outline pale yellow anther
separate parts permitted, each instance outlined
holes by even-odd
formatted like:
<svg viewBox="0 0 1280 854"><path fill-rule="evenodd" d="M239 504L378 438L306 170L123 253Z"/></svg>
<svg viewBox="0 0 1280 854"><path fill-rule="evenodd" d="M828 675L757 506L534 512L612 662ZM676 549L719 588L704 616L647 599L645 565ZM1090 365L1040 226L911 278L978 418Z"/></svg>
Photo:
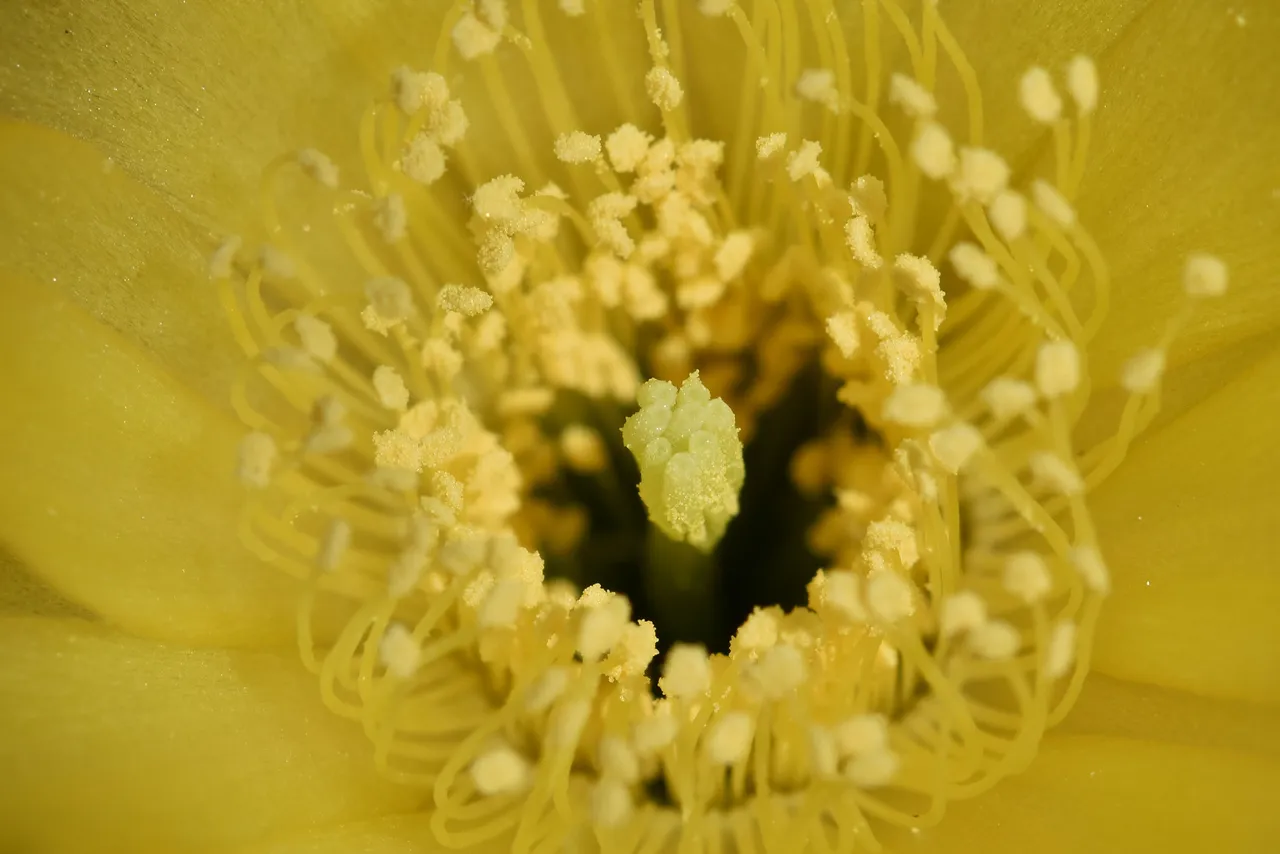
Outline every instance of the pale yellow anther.
<svg viewBox="0 0 1280 854"><path fill-rule="evenodd" d="M1036 403L1037 397L1036 389L1026 382L1006 377L998 377L990 382L980 393L982 399L996 420L1002 422L1027 414Z"/></svg>
<svg viewBox="0 0 1280 854"><path fill-rule="evenodd" d="M839 570L824 573L818 591L821 602L811 602L811 607L818 604L826 605L851 621L861 623L869 619L862 597L862 578L847 570Z"/></svg>
<svg viewBox="0 0 1280 854"><path fill-rule="evenodd" d="M897 755L887 747L857 756L846 762L843 771L845 778L859 788L877 788L891 783L897 774L900 766L900 761Z"/></svg>
<svg viewBox="0 0 1280 854"><path fill-rule="evenodd" d="M334 189L338 188L339 178L338 168L328 156L313 148L309 148L298 151L297 158L298 164L308 176L327 188Z"/></svg>
<svg viewBox="0 0 1280 854"><path fill-rule="evenodd" d="M833 113L839 110L839 99L834 72L828 69L804 69L796 83L796 93L801 99L821 104Z"/></svg>
<svg viewBox="0 0 1280 854"><path fill-rule="evenodd" d="M672 646L666 657L658 687L665 696L677 699L689 700L703 695L710 688L711 674L710 662L705 648L700 645L677 643Z"/></svg>
<svg viewBox="0 0 1280 854"><path fill-rule="evenodd" d="M593 162L600 157L602 150L602 144L599 136L587 134L581 131L574 131L557 137L554 146L555 157L564 163L579 164Z"/></svg>
<svg viewBox="0 0 1280 854"><path fill-rule="evenodd" d="M438 143L426 134L418 134L411 142L401 159L400 166L405 175L415 181L424 185L430 185L443 176L446 167L444 153Z"/></svg>
<svg viewBox="0 0 1280 854"><path fill-rule="evenodd" d="M1066 496L1074 496L1083 492L1084 482L1074 465L1051 452L1042 451L1031 454L1028 459L1029 469L1035 479L1057 493Z"/></svg>
<svg viewBox="0 0 1280 854"><path fill-rule="evenodd" d="M933 95L915 79L899 73L895 73L891 76L889 90L889 101L902 109L908 115L916 119L930 119L937 113L937 104Z"/></svg>
<svg viewBox="0 0 1280 854"><path fill-rule="evenodd" d="M1032 67L1025 72L1019 81L1019 101L1024 111L1035 121L1044 124L1052 124L1060 118L1063 105L1062 101L1054 86L1052 79L1047 71L1040 67Z"/></svg>
<svg viewBox="0 0 1280 854"><path fill-rule="evenodd" d="M630 602L623 596L605 593L604 600L598 604L584 606L585 610L579 626L576 648L585 661L595 661L606 655L623 637L630 619Z"/></svg>
<svg viewBox="0 0 1280 854"><path fill-rule="evenodd" d="M909 569L919 561L919 548L914 527L898 519L887 517L870 522L863 538L863 549L875 550L887 554L895 554L904 568Z"/></svg>
<svg viewBox="0 0 1280 854"><path fill-rule="evenodd" d="M705 16L710 17L717 17L725 15L734 8L735 4L734 0L698 0L698 4L699 12Z"/></svg>
<svg viewBox="0 0 1280 854"><path fill-rule="evenodd" d="M447 84L442 76L434 72L419 72L403 65L392 74L392 86L399 108L407 114L411 115L423 109L437 110L443 107L448 100L449 92Z"/></svg>
<svg viewBox="0 0 1280 854"><path fill-rule="evenodd" d="M1045 674L1052 679L1061 678L1069 672L1074 662L1077 637L1077 629L1074 623L1068 621L1064 621L1055 625L1050 636L1048 647L1045 656Z"/></svg>
<svg viewBox="0 0 1280 854"><path fill-rule="evenodd" d="M1027 228L1027 207L1025 197L1015 191L1005 190L997 195L988 206L988 212L993 228L1007 242L1012 243L1024 235Z"/></svg>
<svg viewBox="0 0 1280 854"><path fill-rule="evenodd" d="M608 464L607 450L598 432L592 428L579 424L574 424L569 426L561 433L559 443L562 455L571 469L584 473L593 473L603 471Z"/></svg>
<svg viewBox="0 0 1280 854"><path fill-rule="evenodd" d="M853 215L865 217L874 222L882 219L887 211L888 203L885 185L882 180L872 175L862 175L851 184L849 192L849 201Z"/></svg>
<svg viewBox="0 0 1280 854"><path fill-rule="evenodd" d="M1078 387L1081 377L1080 355L1075 345L1069 340L1047 342L1040 347L1036 355L1035 370L1035 383L1040 392L1045 398L1052 399L1072 393Z"/></svg>
<svg viewBox="0 0 1280 854"><path fill-rule="evenodd" d="M640 388L637 398L641 410L628 418L623 428L623 443L637 459L641 471L640 493L652 522L670 538L709 551L719 541L728 523L738 512L738 495L745 474L741 443L732 410L721 400L712 398L695 371L686 379L678 392L673 384L651 379Z"/></svg>
<svg viewBox="0 0 1280 854"><path fill-rule="evenodd" d="M965 240L955 244L948 254L948 259L958 276L971 287L980 290L988 290L994 288L999 282L999 266L978 246Z"/></svg>
<svg viewBox="0 0 1280 854"><path fill-rule="evenodd" d="M239 445L238 464L238 478L247 486L255 488L264 488L270 485L272 472L278 456L276 441L270 435L260 432L252 432L243 437Z"/></svg>
<svg viewBox="0 0 1280 854"><path fill-rule="evenodd" d="M608 829L619 827L624 824L631 818L633 811L633 801L630 789L625 783L611 778L606 778L598 781L593 787L591 797L591 817L595 826Z"/></svg>
<svg viewBox="0 0 1280 854"><path fill-rule="evenodd" d="M468 318L477 316L488 310L493 304L493 296L477 287L457 285L447 285L438 293L437 304L442 310L456 312Z"/></svg>
<svg viewBox="0 0 1280 854"><path fill-rule="evenodd" d="M629 676L639 676L645 673L650 663L657 655L657 635L656 628L652 622L645 620L628 623L618 647L622 661L610 673L610 678L617 679ZM615 652L615 659L620 656Z"/></svg>
<svg viewBox="0 0 1280 854"><path fill-rule="evenodd" d="M332 572L340 566L345 555L350 546L352 537L352 529L349 523L342 519L334 519L330 523L319 543L316 555L316 568L323 572Z"/></svg>
<svg viewBox="0 0 1280 854"><path fill-rule="evenodd" d="M844 311L827 318L825 325L826 332L844 358L852 358L859 348L860 338L856 316L852 311Z"/></svg>
<svg viewBox="0 0 1280 854"><path fill-rule="evenodd" d="M1100 553L1091 546L1078 546L1072 550L1069 556L1072 565L1080 575L1085 584L1092 592L1104 596L1108 594L1111 588L1110 573Z"/></svg>
<svg viewBox="0 0 1280 854"><path fill-rule="evenodd" d="M929 447L934 456L945 470L953 475L959 473L966 467L973 457L983 446L982 433L967 422L957 422L931 434L929 441Z"/></svg>
<svg viewBox="0 0 1280 854"><path fill-rule="evenodd" d="M303 313L296 317L293 324L303 349L313 358L322 363L330 363L337 354L337 338L329 324L309 314Z"/></svg>
<svg viewBox="0 0 1280 854"><path fill-rule="evenodd" d="M620 219L635 210L638 200L633 196L615 192L605 194L592 200L588 207L588 219L601 242L621 258L628 258L635 249L635 242Z"/></svg>
<svg viewBox="0 0 1280 854"><path fill-rule="evenodd" d="M406 679L412 676L419 666L421 651L408 628L400 623L391 623L387 628L379 644L378 651L380 662L391 677L398 679Z"/></svg>
<svg viewBox="0 0 1280 854"><path fill-rule="evenodd" d="M1030 605L1043 599L1051 589L1051 579L1046 562L1038 553L1027 551L1019 551L1009 556L1005 561L1002 578L1002 583L1005 589Z"/></svg>
<svg viewBox="0 0 1280 854"><path fill-rule="evenodd" d="M423 464L423 450L420 441L401 430L378 431L373 434L374 454L375 463L380 469L414 473L421 471Z"/></svg>
<svg viewBox="0 0 1280 854"><path fill-rule="evenodd" d="M552 710L546 733L546 739L549 746L574 748L580 739L584 728L591 716L591 704L588 700L578 699L564 701Z"/></svg>
<svg viewBox="0 0 1280 854"><path fill-rule="evenodd" d="M647 757L667 747L679 733L679 723L673 715L670 701L661 700L654 704L653 714L637 722L634 727L633 742L640 757Z"/></svg>
<svg viewBox="0 0 1280 854"><path fill-rule="evenodd" d="M915 611L915 601L911 584L902 576L892 569L876 569L870 573L866 584L867 603L872 614L885 623L895 623L912 615Z"/></svg>
<svg viewBox="0 0 1280 854"><path fill-rule="evenodd" d="M927 258L904 253L897 256L894 262L894 282L906 294L918 303L931 306L933 313L933 329L938 330L945 316L946 303L940 284L941 280L939 272Z"/></svg>
<svg viewBox="0 0 1280 854"><path fill-rule="evenodd" d="M1076 214L1070 203L1057 188L1045 181L1038 179L1032 183L1032 197L1037 208L1059 226L1068 229L1076 223Z"/></svg>
<svg viewBox="0 0 1280 854"><path fill-rule="evenodd" d="M210 256L208 267L208 274L211 279L217 280L231 278L235 257L242 245L242 238L234 234L225 238Z"/></svg>
<svg viewBox="0 0 1280 854"><path fill-rule="evenodd" d="M510 174L496 177L478 186L475 190L471 200L473 208L478 216L485 220L501 223L507 223L518 218L524 212L524 205L520 198L525 186L524 181Z"/></svg>
<svg viewBox="0 0 1280 854"><path fill-rule="evenodd" d="M1096 66L1092 58L1082 55L1077 55L1070 60L1067 66L1067 88L1081 115L1091 114L1096 108L1098 100L1099 84Z"/></svg>
<svg viewBox="0 0 1280 854"><path fill-rule="evenodd" d="M769 649L778 642L779 628L777 617L771 611L756 608L740 626L732 641L732 648L735 652L741 650L747 653L757 653Z"/></svg>
<svg viewBox="0 0 1280 854"><path fill-rule="evenodd" d="M812 140L803 140L798 149L790 153L787 158L787 169L788 175L792 181L799 181L806 177L812 176L819 185L823 185L829 182L829 175L821 165L820 160L822 149L820 142Z"/></svg>
<svg viewBox="0 0 1280 854"><path fill-rule="evenodd" d="M1002 620L990 620L970 630L968 636L970 645L976 654L983 658L995 661L1006 660L1016 655L1022 644L1021 636L1015 627Z"/></svg>
<svg viewBox="0 0 1280 854"><path fill-rule="evenodd" d="M681 103L684 94L683 89L679 81L668 69L659 66L651 69L645 76L645 84L646 92L651 102L661 110L667 112L675 109Z"/></svg>
<svg viewBox="0 0 1280 854"><path fill-rule="evenodd" d="M605 143L605 147L612 167L616 172L624 174L634 172L644 160L652 141L652 137L631 123L622 125L610 134Z"/></svg>
<svg viewBox="0 0 1280 854"><path fill-rule="evenodd" d="M751 715L741 711L733 711L724 715L711 726L704 743L707 753L712 762L722 765L732 765L744 759L747 755L754 737L755 722Z"/></svg>
<svg viewBox="0 0 1280 854"><path fill-rule="evenodd" d="M911 158L924 175L938 181L954 173L957 163L955 151L951 138L943 126L935 122L929 121L919 125L910 147Z"/></svg>
<svg viewBox="0 0 1280 854"><path fill-rule="evenodd" d="M772 700L780 700L803 685L807 677L807 666L802 652L792 643L780 643L764 652L752 671L753 678L765 698Z"/></svg>
<svg viewBox="0 0 1280 854"><path fill-rule="evenodd" d="M756 147L757 157L762 160L767 160L772 158L784 149L787 141L787 134L780 131L769 135L757 138L755 143Z"/></svg>
<svg viewBox="0 0 1280 854"><path fill-rule="evenodd" d="M887 421L912 428L926 429L935 425L946 415L948 408L946 396L940 388L926 384L910 384L897 386L883 404L881 416Z"/></svg>
<svg viewBox="0 0 1280 854"><path fill-rule="evenodd" d="M369 304L362 316L368 328L383 332L409 318L414 310L414 302L411 289L403 280L392 277L382 277L367 281L364 291Z"/></svg>
<svg viewBox="0 0 1280 854"><path fill-rule="evenodd" d="M264 244L260 249L259 255L264 275L270 280L279 281L286 281L294 279L297 274L297 268L292 259L287 253L269 244Z"/></svg>
<svg viewBox="0 0 1280 854"><path fill-rule="evenodd" d="M454 45L464 60L471 60L494 51L501 40L501 31L490 26L468 10L456 23L451 34Z"/></svg>
<svg viewBox="0 0 1280 854"><path fill-rule="evenodd" d="M485 796L491 796L514 793L522 790L528 786L532 777L532 769L527 759L511 747L504 744L489 749L477 757L470 767L470 776L477 792Z"/></svg>
<svg viewBox="0 0 1280 854"><path fill-rule="evenodd" d="M729 282L738 277L746 266L754 250L755 239L750 231L741 230L732 232L726 236L712 259L717 275L722 281Z"/></svg>
<svg viewBox="0 0 1280 854"><path fill-rule="evenodd" d="M569 17L578 17L585 14L585 4L584 0L558 0L558 6L565 15Z"/></svg>
<svg viewBox="0 0 1280 854"><path fill-rule="evenodd" d="M402 195L392 193L387 196L379 202L375 215L375 224L385 241L389 243L395 243L403 239L407 235L408 219L406 206Z"/></svg>
<svg viewBox="0 0 1280 854"><path fill-rule="evenodd" d="M951 187L961 201L974 200L984 205L992 203L1006 188L1011 174L1008 164L998 153L987 149L970 147L965 147L960 149L958 169L952 178Z"/></svg>
<svg viewBox="0 0 1280 854"><path fill-rule="evenodd" d="M1163 376L1166 365L1166 357L1164 351L1160 349L1150 348L1142 350L1126 361L1121 372L1121 384L1129 392L1135 394L1148 394L1156 390Z"/></svg>
<svg viewBox="0 0 1280 854"><path fill-rule="evenodd" d="M889 732L888 722L884 715L876 713L864 713L849 717L837 724L833 734L835 743L842 758L870 753L887 747Z"/></svg>
<svg viewBox="0 0 1280 854"><path fill-rule="evenodd" d="M498 581L484 598L477 612L477 621L480 628L510 627L515 623L527 594L527 588L524 582L518 579L509 578Z"/></svg>
<svg viewBox="0 0 1280 854"><path fill-rule="evenodd" d="M987 622L987 610L985 601L974 591L961 591L943 599L939 620L939 630L943 637L950 637L973 630Z"/></svg>
<svg viewBox="0 0 1280 854"><path fill-rule="evenodd" d="M1219 257L1205 253L1192 253L1187 258L1183 274L1183 286L1185 294L1196 298L1219 297L1227 291L1229 275L1227 266Z"/></svg>
<svg viewBox="0 0 1280 854"><path fill-rule="evenodd" d="M877 250L874 232L871 222L868 217L859 215L853 217L846 222L845 230L846 242L855 260L870 271L878 269L883 265L883 260Z"/></svg>
<svg viewBox="0 0 1280 854"><path fill-rule="evenodd" d="M401 375L392 367L383 365L375 368L372 378L374 389L383 406L394 411L403 411L408 407L409 392Z"/></svg>

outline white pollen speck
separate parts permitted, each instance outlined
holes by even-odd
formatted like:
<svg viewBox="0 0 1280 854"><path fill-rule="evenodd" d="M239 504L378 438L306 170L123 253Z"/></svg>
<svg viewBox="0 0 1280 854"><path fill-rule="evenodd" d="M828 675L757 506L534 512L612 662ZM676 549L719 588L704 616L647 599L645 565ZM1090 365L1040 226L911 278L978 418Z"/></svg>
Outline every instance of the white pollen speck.
<svg viewBox="0 0 1280 854"><path fill-rule="evenodd" d="M652 103L664 112L674 110L681 103L684 94L679 80L666 68L659 66L653 68L646 74L645 81L646 91Z"/></svg>
<svg viewBox="0 0 1280 854"><path fill-rule="evenodd" d="M846 222L845 232L846 242L855 260L869 270L879 269L883 264L883 259L877 251L874 229L868 217L859 215L853 217Z"/></svg>
<svg viewBox="0 0 1280 854"><path fill-rule="evenodd" d="M888 204L885 186L882 180L872 175L863 175L858 178L850 185L849 198L852 213L856 216L863 216L873 221L881 220L886 213Z"/></svg>
<svg viewBox="0 0 1280 854"><path fill-rule="evenodd" d="M778 132L769 135L757 138L756 145L757 157L762 160L767 160L771 158L783 149L786 144L787 136L784 132Z"/></svg>
<svg viewBox="0 0 1280 854"><path fill-rule="evenodd" d="M324 186L331 189L337 189L339 178L338 169L330 158L314 148L308 148L298 152L297 161L305 173Z"/></svg>
<svg viewBox="0 0 1280 854"><path fill-rule="evenodd" d="M1090 57L1078 54L1070 60L1067 66L1067 88L1081 115L1091 114L1096 108L1098 99L1099 85L1096 65Z"/></svg>
<svg viewBox="0 0 1280 854"><path fill-rule="evenodd" d="M912 159L924 174L931 179L940 180L950 175L955 169L957 164L955 150L951 139L944 127L936 122L929 121L920 125L910 147Z"/></svg>
<svg viewBox="0 0 1280 854"><path fill-rule="evenodd" d="M787 167L788 175L792 181L799 181L806 177L811 176L821 185L827 183L828 175L821 165L820 160L822 149L821 144L814 140L803 140L797 150L789 154L787 160Z"/></svg>
<svg viewBox="0 0 1280 854"><path fill-rule="evenodd" d="M1186 294L1194 298L1219 297L1227 291L1229 275L1227 266L1219 257L1206 253L1192 253L1187 258L1183 275L1183 287Z"/></svg>
<svg viewBox="0 0 1280 854"><path fill-rule="evenodd" d="M1047 71L1040 67L1032 67L1025 72L1019 83L1019 100L1024 111L1034 120L1042 124L1052 124L1060 118L1063 105L1062 101L1055 88L1052 79Z"/></svg>
<svg viewBox="0 0 1280 854"><path fill-rule="evenodd" d="M1045 397L1050 399L1057 398L1075 391L1080 381L1080 358L1078 349L1070 340L1048 342L1042 345L1037 353L1035 365L1035 380L1040 393Z"/></svg>
<svg viewBox="0 0 1280 854"><path fill-rule="evenodd" d="M1139 351L1124 364L1121 374L1121 384L1128 391L1134 394L1149 394L1157 388L1165 370L1166 360L1163 350L1151 348Z"/></svg>
<svg viewBox="0 0 1280 854"><path fill-rule="evenodd" d="M602 146L600 137L580 131L574 131L570 133L560 135L556 140L554 146L555 156L562 162L573 164L589 163L597 159L601 154Z"/></svg>

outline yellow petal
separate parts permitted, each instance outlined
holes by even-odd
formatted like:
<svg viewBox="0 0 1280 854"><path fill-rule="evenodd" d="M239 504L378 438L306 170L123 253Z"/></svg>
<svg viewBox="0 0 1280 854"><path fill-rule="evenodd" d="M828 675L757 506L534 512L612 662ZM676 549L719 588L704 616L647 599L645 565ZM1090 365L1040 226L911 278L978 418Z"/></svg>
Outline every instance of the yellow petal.
<svg viewBox="0 0 1280 854"><path fill-rule="evenodd" d="M1273 285L1280 273L1280 245L1274 240L1280 209L1280 167L1274 155L1280 140L1280 113L1274 109L1273 81L1280 75L1280 57L1274 49L1280 37L1280 6L1267 0L1209 4L1193 0L1152 4L1101 58L1102 92L1088 171L1079 204L1082 221L1091 228L1112 267L1113 310L1090 352L1094 374L1104 383L1118 375L1120 366L1136 349L1153 344L1163 321L1175 312L1181 300L1181 270L1187 253L1199 250L1217 253L1232 266L1232 289L1223 301L1207 305L1171 354L1171 365L1198 359L1252 335L1272 332L1280 325L1280 290Z"/></svg>
<svg viewBox="0 0 1280 854"><path fill-rule="evenodd" d="M237 850L236 854L353 854L432 854L448 850L435 841L430 828L430 816L426 811L328 827L320 828L297 834L292 834ZM466 849L467 854L499 854L510 850L510 840L502 839L490 844Z"/></svg>
<svg viewBox="0 0 1280 854"><path fill-rule="evenodd" d="M0 540L54 589L134 633L195 643L281 645L293 638L294 586L250 556L236 540L236 520L243 493L233 477L236 445L243 428L166 375L121 336L100 325L50 287L0 275L0 483Z"/></svg>
<svg viewBox="0 0 1280 854"><path fill-rule="evenodd" d="M1273 707L1206 697L1162 687L1128 682L1093 672L1088 678L1078 701L1058 731L1067 734L1111 736L1137 740L1264 755L1280 761L1280 716Z"/></svg>
<svg viewBox="0 0 1280 854"><path fill-rule="evenodd" d="M38 578L12 554L0 548L0 616L41 616L92 620L93 616L85 609L67 600L51 589Z"/></svg>
<svg viewBox="0 0 1280 854"><path fill-rule="evenodd" d="M1280 601L1280 576L1275 571L1275 555L1280 552L1280 530L1276 523L1276 486L1280 481L1280 455L1276 449L1275 423L1280 409L1280 350L1275 350L1244 375L1134 449L1118 472L1098 490L1091 503L1115 578L1114 591L1104 610L1095 645L1095 667L1108 675L1211 695L1280 704L1280 628L1275 603Z"/></svg>
<svg viewBox="0 0 1280 854"><path fill-rule="evenodd" d="M228 409L230 384L244 357L234 343L207 274L208 258L219 240L174 211L163 199L110 164L103 152L54 130L0 119L0 184L7 189L0 197L0 268L26 275L53 291L61 291L89 310L94 316L140 345L179 380L221 408Z"/></svg>
<svg viewBox="0 0 1280 854"><path fill-rule="evenodd" d="M893 833L883 841L897 854L926 854L1035 851L1039 854L1077 854L1081 851L1114 852L1204 851L1257 852L1272 850L1280 835L1280 817L1274 808L1274 794L1280 782L1280 763L1247 754L1088 736L1051 736L1029 771L972 800L952 804L939 826L917 834Z"/></svg>
<svg viewBox="0 0 1280 854"><path fill-rule="evenodd" d="M338 0L310 3L262 3L257 0L180 4L159 0L113 0L100 3L4 5L0 10L0 111L92 141L123 169L165 193L175 207L214 227L236 226L227 220L251 197L264 164L280 153L314 145L341 155L356 150L355 118L369 100L384 91L386 74L406 53L391 50L416 36L419 56L430 53L435 30L423 27L423 20L439 16L442 4ZM368 77L369 64L355 62L352 51L368 53L373 39L382 58L376 83Z"/></svg>
<svg viewBox="0 0 1280 854"><path fill-rule="evenodd" d="M407 811L421 796L378 779L363 733L324 710L311 678L287 656L165 647L71 621L0 619L0 734L5 770L0 807L0 838L24 851L186 851L245 843L282 832Z"/></svg>

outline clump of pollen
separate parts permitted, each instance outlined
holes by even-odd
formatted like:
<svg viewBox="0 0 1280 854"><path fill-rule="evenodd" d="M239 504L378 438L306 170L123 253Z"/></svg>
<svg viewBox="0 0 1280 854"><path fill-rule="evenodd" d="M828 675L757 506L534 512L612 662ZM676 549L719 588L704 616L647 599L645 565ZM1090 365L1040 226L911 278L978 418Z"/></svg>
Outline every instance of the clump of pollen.
<svg viewBox="0 0 1280 854"><path fill-rule="evenodd" d="M880 828L932 826L952 799L974 796L1025 765L1080 691L1109 578L1085 501L1156 413L1166 354L1198 300L1223 293L1228 271L1210 254L1187 259L1184 308L1117 378L1128 394L1113 436L1084 449L1072 438L1094 383L1087 349L1106 316L1111 279L1101 252L1075 212L1099 90L1094 62L1080 55L1056 73L1038 67L1011 81L1025 117L1052 142L1044 167L1017 169L984 142L983 102L974 71L932 2L911 16L894 0L849 5L701 0L696 11L674 0L452 3L421 67L401 67L353 125L354 155L344 159L308 147L276 160L263 175L260 234L225 239L210 262L232 330L248 356L232 400L248 427L238 466L247 494L239 535L263 560L299 580L298 645L330 710L361 724L387 777L428 792L433 834L453 848L504 838L514 851L877 850ZM689 587L681 608L717 609L742 566L718 561L733 540L768 543L795 504L812 506L788 572L802 601L759 601L715 644L664 633L664 615L642 591L679 571L716 579ZM599 570L611 549L641 568L638 588ZM729 83L695 45L711 36L738 68ZM781 460L785 485L752 490L763 460ZM571 77L587 67L608 97L594 103ZM775 442L800 406L824 413Z"/></svg>

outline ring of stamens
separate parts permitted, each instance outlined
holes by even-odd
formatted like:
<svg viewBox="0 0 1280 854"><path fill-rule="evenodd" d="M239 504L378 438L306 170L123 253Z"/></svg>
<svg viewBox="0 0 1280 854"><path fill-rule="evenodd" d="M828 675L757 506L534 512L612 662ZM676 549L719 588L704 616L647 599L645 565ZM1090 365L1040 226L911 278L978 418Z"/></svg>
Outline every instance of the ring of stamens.
<svg viewBox="0 0 1280 854"><path fill-rule="evenodd" d="M866 43L848 45L832 4L700 2L742 39L749 69L730 143L702 139L680 75L686 56L674 0L639 2L647 109L616 128L583 128L550 53L538 2L462 1L450 7L431 73L402 68L360 122L361 177L310 148L269 165L262 186L262 251L230 238L210 260L232 328L249 359L232 401L249 428L238 464L250 492L239 535L265 561L302 580L298 644L330 710L361 723L387 777L431 790L437 838L458 848L511 832L515 850L554 850L585 832L607 851L655 850L666 842L733 839L743 849L782 850L803 837L835 849L873 837L872 822L917 827L937 822L948 800L975 795L1025 766L1080 690L1108 577L1085 500L1155 415L1166 354L1197 299L1222 293L1227 270L1210 255L1188 260L1186 308L1123 371L1128 397L1114 437L1083 451L1071 439L1091 392L1086 350L1108 311L1109 270L1071 205L1084 174L1098 87L1093 63L1079 56L1065 70L1072 115L1048 71L1032 68L1017 85L1024 111L1054 139L1053 180L1016 180L1005 160L982 144L983 107L974 72L930 2L917 26L893 0L862 3ZM542 553L570 553L585 534L585 508L543 501L537 488L571 470L613 488L606 447L648 373L678 383L695 370L749 438L804 365L816 361L875 441L853 441L846 419L795 452L790 473L800 492L831 499L808 542L829 563L809 582L807 608L757 610L735 633L728 656L677 644L653 684L646 673L657 651L657 633L615 592L545 579ZM278 197L296 169L312 180L361 286L338 283L279 212ZM474 105L453 91L448 65L460 61L510 137L512 172L484 174L468 133ZM523 134L500 54L527 65L555 138L541 150ZM968 98L963 145L940 120L934 93L945 62ZM609 14L599 4L562 0L560 9L616 43ZM885 23L903 41L911 68L886 76L877 34ZM630 91L616 50L602 51L602 69L621 93ZM320 601L349 603L343 626L316 625ZM937 229L921 234L922 210L942 200ZM854 91L854 55L861 48L865 89ZM819 65L807 68L801 40L815 41ZM670 803L645 795L660 780Z"/></svg>

